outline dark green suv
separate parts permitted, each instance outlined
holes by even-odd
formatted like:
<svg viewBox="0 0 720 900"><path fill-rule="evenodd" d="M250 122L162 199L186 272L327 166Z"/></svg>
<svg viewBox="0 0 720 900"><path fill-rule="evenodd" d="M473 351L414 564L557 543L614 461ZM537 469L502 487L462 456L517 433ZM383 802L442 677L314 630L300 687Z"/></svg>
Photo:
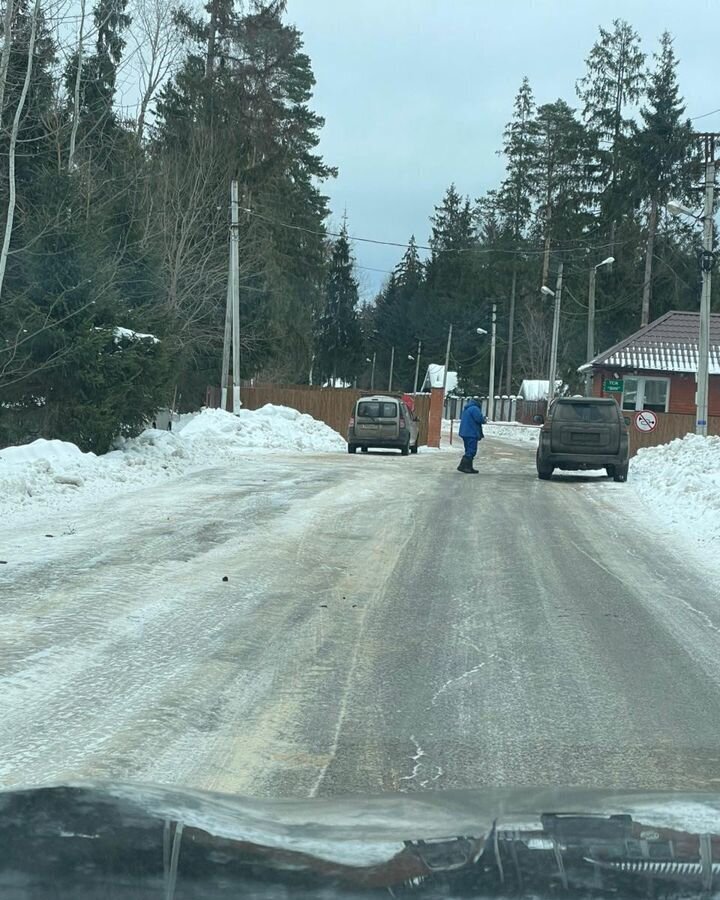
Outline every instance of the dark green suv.
<svg viewBox="0 0 720 900"><path fill-rule="evenodd" d="M536 416L543 426L540 432L536 461L538 477L542 479L551 479L554 469L571 470L591 470L604 468L609 476L619 483L627 480L629 460L629 441L627 425L617 402L613 399L574 397L557 399L551 404L546 420Z"/></svg>

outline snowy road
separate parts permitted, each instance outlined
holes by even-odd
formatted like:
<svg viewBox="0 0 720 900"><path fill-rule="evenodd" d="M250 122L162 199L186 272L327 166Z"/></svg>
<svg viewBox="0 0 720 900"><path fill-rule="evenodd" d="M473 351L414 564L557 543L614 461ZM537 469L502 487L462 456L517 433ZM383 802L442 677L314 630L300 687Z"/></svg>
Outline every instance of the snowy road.
<svg viewBox="0 0 720 900"><path fill-rule="evenodd" d="M417 457L312 455L252 457L231 468L209 470L98 504L87 501L51 518L21 517L0 543L0 785L32 784L81 776L127 778L270 796L493 785L553 784L661 788L716 788L720 782L720 604L717 587L669 538L643 530L638 519L619 510L626 486L574 477L539 483L529 449L485 441L479 477L460 477L452 455L431 452Z"/></svg>

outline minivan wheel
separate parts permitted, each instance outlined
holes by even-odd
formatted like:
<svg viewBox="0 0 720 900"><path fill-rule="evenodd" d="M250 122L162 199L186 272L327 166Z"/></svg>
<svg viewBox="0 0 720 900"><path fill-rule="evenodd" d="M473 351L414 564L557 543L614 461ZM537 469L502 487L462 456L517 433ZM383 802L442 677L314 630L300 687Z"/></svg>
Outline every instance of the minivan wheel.
<svg viewBox="0 0 720 900"><path fill-rule="evenodd" d="M405 456L409 455L410 450L409 445L409 441L408 443L401 447L401 453L404 457Z"/></svg>
<svg viewBox="0 0 720 900"><path fill-rule="evenodd" d="M356 454L355 453L357 449L357 445L353 444L348 444L348 453L352 454Z"/></svg>
<svg viewBox="0 0 720 900"><path fill-rule="evenodd" d="M417 454L418 452L418 447L417 443L412 447L410 448L410 452L413 454Z"/></svg>
<svg viewBox="0 0 720 900"><path fill-rule="evenodd" d="M606 472L608 477L613 478L615 477L616 469L615 465L609 465L604 468L606 468Z"/></svg>
<svg viewBox="0 0 720 900"><path fill-rule="evenodd" d="M366 446L362 446L361 448L361 452L363 453L367 453L369 448Z"/></svg>
<svg viewBox="0 0 720 900"><path fill-rule="evenodd" d="M613 479L616 482L626 482L628 475L628 467L627 465L623 467L616 467L614 472Z"/></svg>

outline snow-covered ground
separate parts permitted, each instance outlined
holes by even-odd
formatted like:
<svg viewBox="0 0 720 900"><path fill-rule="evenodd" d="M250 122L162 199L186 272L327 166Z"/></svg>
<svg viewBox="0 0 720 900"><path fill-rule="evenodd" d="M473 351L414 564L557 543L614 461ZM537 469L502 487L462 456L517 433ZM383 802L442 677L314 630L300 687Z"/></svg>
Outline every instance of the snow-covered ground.
<svg viewBox="0 0 720 900"><path fill-rule="evenodd" d="M102 456L83 452L74 444L56 440L38 440L30 444L0 450L0 514L4 516L21 508L61 508L74 501L80 493L92 497L110 496L179 475L198 467L206 468L231 462L246 454L277 451L322 452L338 452L346 450L346 441L325 424L293 409L269 404L256 411L242 410L238 416L216 409L206 409L199 413L183 416L174 424L172 432L149 429L138 436L121 442L116 450Z"/></svg>
<svg viewBox="0 0 720 900"><path fill-rule="evenodd" d="M720 437L702 437L691 434L663 445L640 450L630 465L629 483L635 492L645 503L660 522L670 525L703 549L720 551Z"/></svg>
<svg viewBox="0 0 720 900"><path fill-rule="evenodd" d="M482 427L486 437L521 443L536 446L538 442L538 435L540 430L540 426L532 425L527 425L514 422L496 423L490 422Z"/></svg>
<svg viewBox="0 0 720 900"><path fill-rule="evenodd" d="M540 426L522 424L515 422L490 422L483 426L483 432L486 437L517 443L537 445L538 435ZM451 420L444 419L442 425L442 432L443 444L449 441L451 429ZM452 420L452 429L453 443L462 446L462 439L458 437L459 420Z"/></svg>

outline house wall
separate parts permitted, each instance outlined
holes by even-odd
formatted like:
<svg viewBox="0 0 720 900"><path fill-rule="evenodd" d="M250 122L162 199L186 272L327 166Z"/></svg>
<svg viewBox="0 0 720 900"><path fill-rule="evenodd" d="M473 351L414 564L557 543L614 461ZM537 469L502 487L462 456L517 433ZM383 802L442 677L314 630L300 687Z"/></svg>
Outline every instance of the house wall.
<svg viewBox="0 0 720 900"><path fill-rule="evenodd" d="M695 415L695 402L696 384L694 374L680 373L669 374L664 372L645 370L622 371L605 369L596 370L593 381L593 396L610 396L620 399L617 395L604 393L601 388L605 380L628 375L633 375L670 378L670 391L668 413L682 415ZM710 376L709 403L709 408L708 412L710 416L720 416L720 376Z"/></svg>
<svg viewBox="0 0 720 900"><path fill-rule="evenodd" d="M626 373L615 370L598 370L593 380L593 396L613 397L619 402L621 396L602 392L602 385L605 379L612 379L619 375L645 375L653 377L670 377L669 413L657 413L658 423L656 429L649 433L639 432L632 422L629 428L630 446L630 455L634 456L640 449L665 443L695 431L695 375L675 373L671 375L654 371L635 370ZM720 377L711 375L710 383L708 434L713 435L720 435ZM626 411L624 415L632 420L633 412Z"/></svg>

